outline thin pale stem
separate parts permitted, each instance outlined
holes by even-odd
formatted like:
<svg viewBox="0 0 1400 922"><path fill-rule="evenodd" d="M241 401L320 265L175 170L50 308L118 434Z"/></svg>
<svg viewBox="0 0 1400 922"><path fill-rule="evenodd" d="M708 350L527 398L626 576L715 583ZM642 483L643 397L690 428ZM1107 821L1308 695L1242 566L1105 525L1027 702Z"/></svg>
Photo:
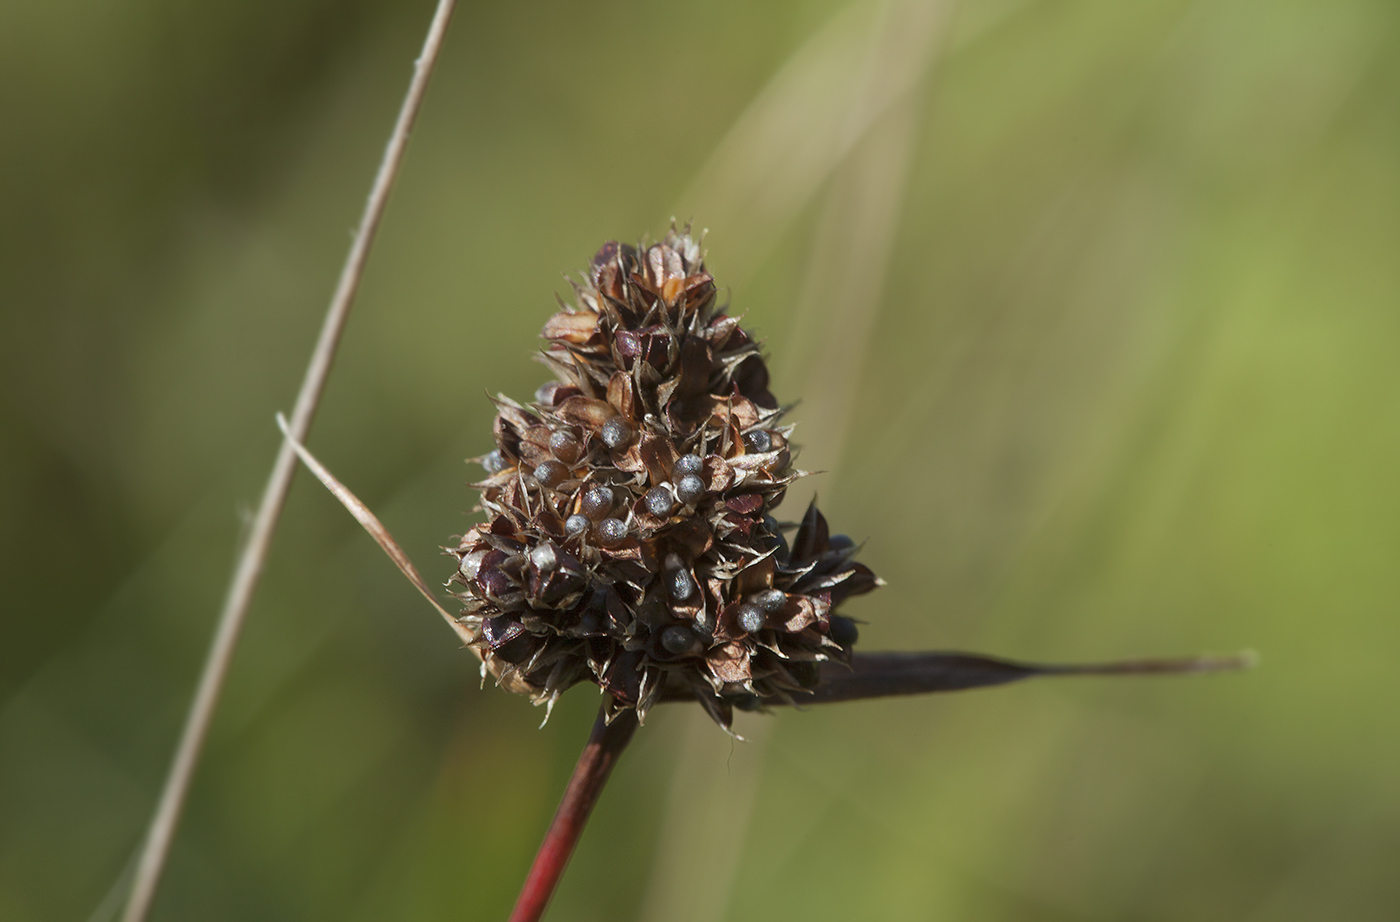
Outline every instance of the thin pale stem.
<svg viewBox="0 0 1400 922"><path fill-rule="evenodd" d="M537 922L542 916L564 871L591 812L621 753L629 743L638 725L634 710L623 710L609 725L606 721L601 708L589 739L577 763L562 800L535 858L508 922Z"/></svg>
<svg viewBox="0 0 1400 922"><path fill-rule="evenodd" d="M131 891L122 916L123 922L142 922L148 915L212 718L296 468L296 455L290 442L282 442L247 541L239 557L186 721L139 856ZM411 81L387 145L297 397L289 427L293 440L304 441L317 409L344 326L405 151L408 138L420 107L456 1L439 0Z"/></svg>

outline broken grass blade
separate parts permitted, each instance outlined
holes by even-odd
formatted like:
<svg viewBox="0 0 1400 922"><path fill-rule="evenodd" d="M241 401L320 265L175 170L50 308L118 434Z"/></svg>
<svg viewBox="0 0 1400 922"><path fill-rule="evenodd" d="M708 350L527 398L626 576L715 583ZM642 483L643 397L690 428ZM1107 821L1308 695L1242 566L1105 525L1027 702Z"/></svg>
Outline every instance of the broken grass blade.
<svg viewBox="0 0 1400 922"><path fill-rule="evenodd" d="M1255 654L1248 652L1234 655L1147 659L1088 664L1044 664L1024 663L981 655L950 652L925 652L921 653L884 653L854 654L850 669L837 665L827 665L822 672L822 680L811 695L795 700L798 705L829 703L880 697L953 691L1005 684L1039 676L1096 675L1157 675L1220 672L1251 668L1256 662Z"/></svg>
<svg viewBox="0 0 1400 922"><path fill-rule="evenodd" d="M342 483L329 472L312 454L291 435L285 418L279 412L277 422L285 437L303 463L355 518L391 559L399 569L466 643L471 640L465 629L438 601L407 555L379 519Z"/></svg>

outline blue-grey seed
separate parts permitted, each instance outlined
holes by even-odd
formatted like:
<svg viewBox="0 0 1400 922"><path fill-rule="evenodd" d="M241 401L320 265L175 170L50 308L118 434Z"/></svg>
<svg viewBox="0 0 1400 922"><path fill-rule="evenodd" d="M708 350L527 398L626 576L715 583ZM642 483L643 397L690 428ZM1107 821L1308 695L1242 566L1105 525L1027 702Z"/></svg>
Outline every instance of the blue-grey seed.
<svg viewBox="0 0 1400 922"><path fill-rule="evenodd" d="M676 569L670 574L669 591L672 598L679 602L690 598L694 594L696 587L695 583L689 572L684 569Z"/></svg>
<svg viewBox="0 0 1400 922"><path fill-rule="evenodd" d="M506 461L504 456L500 449L496 449L491 452L481 459L480 465L489 473L493 475L505 469L506 465Z"/></svg>
<svg viewBox="0 0 1400 922"><path fill-rule="evenodd" d="M682 455L675 463L672 473L675 478L681 478L687 475L697 475L703 470L703 460L699 455L693 454Z"/></svg>
<svg viewBox="0 0 1400 922"><path fill-rule="evenodd" d="M764 627L766 622L765 613L756 605L745 603L737 609L736 618L739 628L748 633L756 633Z"/></svg>
<svg viewBox="0 0 1400 922"><path fill-rule="evenodd" d="M763 453L772 450L772 439L770 433L765 430L755 430L745 434L743 438L746 447L750 452Z"/></svg>
<svg viewBox="0 0 1400 922"><path fill-rule="evenodd" d="M614 502L614 491L609 487L602 485L595 485L588 488L581 497L580 506L582 513L591 519L596 521L605 517L612 507Z"/></svg>
<svg viewBox="0 0 1400 922"><path fill-rule="evenodd" d="M665 517L669 515L674 507L674 496L664 487L657 486L646 493L644 499L644 503L648 511L653 515L659 517Z"/></svg>
<svg viewBox="0 0 1400 922"><path fill-rule="evenodd" d="M753 595L750 600L765 612L772 613L778 612L785 606L787 599L786 593L778 589L767 589Z"/></svg>
<svg viewBox="0 0 1400 922"><path fill-rule="evenodd" d="M691 474L680 477L676 484L676 496L683 504L690 505L699 501L705 495L705 484L699 476Z"/></svg>
<svg viewBox="0 0 1400 922"><path fill-rule="evenodd" d="M630 443L633 437L633 430L626 420L619 416L615 416L608 420L601 429L601 437L603 441L609 448L618 449Z"/></svg>
<svg viewBox="0 0 1400 922"><path fill-rule="evenodd" d="M565 522L565 531L569 536L580 534L587 531L591 524L590 520L587 516L580 514L573 514L568 517Z"/></svg>
<svg viewBox="0 0 1400 922"><path fill-rule="evenodd" d="M622 520L615 518L605 518L598 524L597 529L599 543L606 547L612 547L620 543L627 537L627 527Z"/></svg>
<svg viewBox="0 0 1400 922"><path fill-rule="evenodd" d="M662 647L672 654L681 654L690 649L694 643L695 636L691 630L683 625L674 624L667 627L661 632L660 639Z"/></svg>
<svg viewBox="0 0 1400 922"><path fill-rule="evenodd" d="M548 460L537 465L533 473L536 480L542 485L548 488L553 488L566 479L569 473L567 468L558 461Z"/></svg>

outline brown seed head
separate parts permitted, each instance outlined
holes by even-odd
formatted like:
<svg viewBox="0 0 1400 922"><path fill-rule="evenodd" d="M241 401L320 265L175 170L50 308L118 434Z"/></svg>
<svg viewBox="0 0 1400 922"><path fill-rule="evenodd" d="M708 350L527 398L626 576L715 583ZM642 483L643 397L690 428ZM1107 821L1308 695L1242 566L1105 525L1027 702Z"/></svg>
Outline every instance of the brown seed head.
<svg viewBox="0 0 1400 922"><path fill-rule="evenodd" d="M453 578L465 608L460 618L489 672L506 688L551 704L564 689L587 679L605 691L609 716L633 708L642 717L664 691L690 693L727 729L734 706L755 707L770 699L790 703L813 686L820 661L847 661L856 635L848 619L832 617L839 602L880 584L848 542L834 541L814 504L806 513L789 547L771 513L800 472L791 467L788 437L758 344L716 305L716 285L705 270L697 240L674 230L658 245L635 248L610 241L594 257L584 284L575 284L576 302L545 322L542 360L559 380L541 387L530 405L498 397L494 450L481 460L489 476L478 485L487 520L467 532L452 552L460 564Z"/></svg>

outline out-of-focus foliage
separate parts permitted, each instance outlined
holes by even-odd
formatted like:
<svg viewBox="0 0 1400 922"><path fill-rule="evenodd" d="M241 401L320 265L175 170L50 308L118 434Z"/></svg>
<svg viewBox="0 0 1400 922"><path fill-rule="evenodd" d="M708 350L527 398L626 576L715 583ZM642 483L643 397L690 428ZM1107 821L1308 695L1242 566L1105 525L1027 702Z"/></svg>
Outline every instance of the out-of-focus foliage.
<svg viewBox="0 0 1400 922"><path fill-rule="evenodd" d="M473 500L463 459L489 447L490 390L528 398L544 372L528 359L553 297L603 240L660 234L672 213L709 229L710 268L769 344L779 399L796 400L803 467L822 470L787 500L797 510L812 490L890 586L850 607L865 620L862 648L973 648L1035 660L1259 648L1265 666L1251 675L1184 680L1065 680L942 698L855 704L741 720L735 745L691 708L658 708L621 765L554 904L551 919L1382 920L1400 903L1400 746L1391 727L1400 618L1400 7L1390 0L1033 1L924 6L777 2L467 5L457 18L310 444L383 518L428 574ZM256 501L317 325L430 11L430 3L50 2L0 5L0 629L0 919L88 919L117 888L152 804L205 648L246 512ZM586 689L568 695L545 730L525 702L477 686L473 661L322 489L303 479L295 490L156 906L155 919L496 919L505 916L597 705Z"/></svg>

